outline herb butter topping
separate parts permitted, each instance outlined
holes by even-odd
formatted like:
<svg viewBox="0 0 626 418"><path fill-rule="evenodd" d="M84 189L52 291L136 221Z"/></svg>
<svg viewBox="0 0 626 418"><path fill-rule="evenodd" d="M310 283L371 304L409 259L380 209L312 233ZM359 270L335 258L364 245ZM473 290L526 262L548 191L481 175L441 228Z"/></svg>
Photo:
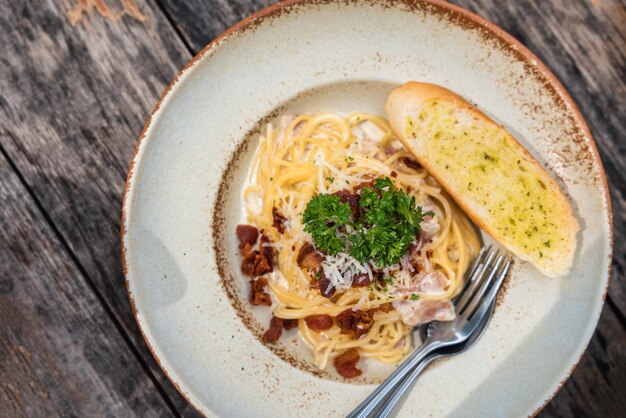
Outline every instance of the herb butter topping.
<svg viewBox="0 0 626 418"><path fill-rule="evenodd" d="M451 103L436 99L426 102L417 115L406 116L405 126L407 139L416 145L422 155L427 155L433 170L443 176L447 173L446 182L466 199L493 228L501 235L502 239L519 247L534 258L541 259L554 253L559 248L569 247L568 236L563 231L567 229L567 218L554 215L562 212L563 198L548 183L552 180L541 170L535 170L532 158L520 148L515 146L513 138L504 130L477 115L471 116Z"/></svg>

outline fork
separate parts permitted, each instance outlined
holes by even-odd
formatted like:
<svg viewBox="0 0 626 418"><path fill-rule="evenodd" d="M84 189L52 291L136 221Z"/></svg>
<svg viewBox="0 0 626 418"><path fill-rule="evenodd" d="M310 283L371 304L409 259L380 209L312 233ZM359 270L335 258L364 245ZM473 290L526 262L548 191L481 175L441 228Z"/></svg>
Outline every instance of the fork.
<svg viewBox="0 0 626 418"><path fill-rule="evenodd" d="M353 411L346 418L363 418L368 417L379 408L383 401L390 395L395 404L403 393L415 379L403 383L416 367L432 353L450 347L465 343L474 333L478 331L485 318L491 314L491 307L511 265L511 259L498 251L483 248L480 253L470 273L470 278L455 304L457 316L454 320L446 322L432 322L427 329L427 335L422 345L418 348L371 394ZM396 392L399 388L402 392Z"/></svg>
<svg viewBox="0 0 626 418"><path fill-rule="evenodd" d="M490 305L488 314L484 316L476 331L463 343L445 348L434 352L428 356L418 365L413 369L408 377L404 379L400 385L386 398L382 406L382 410L377 410L376 418L387 418L401 398L409 389L422 372L426 368L433 362L441 357L459 354L470 348L482 335L486 329L495 308L495 300L493 300ZM424 339L427 331L427 325L424 328ZM420 328L420 333L423 331Z"/></svg>

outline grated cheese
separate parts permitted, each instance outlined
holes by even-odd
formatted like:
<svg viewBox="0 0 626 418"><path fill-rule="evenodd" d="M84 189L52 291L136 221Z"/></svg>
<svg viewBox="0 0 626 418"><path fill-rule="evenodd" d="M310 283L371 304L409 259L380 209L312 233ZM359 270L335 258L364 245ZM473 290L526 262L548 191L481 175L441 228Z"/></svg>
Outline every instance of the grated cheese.
<svg viewBox="0 0 626 418"><path fill-rule="evenodd" d="M346 290L351 288L353 276L360 274L367 274L370 280L373 280L372 270L368 264L363 264L343 251L333 256L327 256L321 265L325 276L337 290Z"/></svg>

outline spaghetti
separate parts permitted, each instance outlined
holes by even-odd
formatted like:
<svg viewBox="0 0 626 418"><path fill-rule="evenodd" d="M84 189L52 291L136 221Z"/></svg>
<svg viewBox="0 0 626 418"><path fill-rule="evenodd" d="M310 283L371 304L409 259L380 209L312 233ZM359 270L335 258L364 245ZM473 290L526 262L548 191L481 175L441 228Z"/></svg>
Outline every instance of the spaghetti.
<svg viewBox="0 0 626 418"><path fill-rule="evenodd" d="M283 118L278 129L269 123L261 136L243 193L246 221L262 232L263 236L256 252L257 261L270 246L276 265L260 271L264 281L252 283L254 288L269 287L271 303L275 320L272 324L275 330L283 321L296 320L301 336L313 351L315 364L322 369L333 359L340 374L346 377L358 375L360 371L345 372L337 362L348 352L357 360L361 357L372 357L386 363L395 363L402 359L411 348L409 333L413 325L435 319L444 320L454 318L454 311L450 301L461 289L465 272L479 245L478 239L468 219L395 138L386 120L376 115L355 112L346 117L334 114L308 114ZM303 267L302 250L315 244L310 234L304 231L302 215L311 199L323 193L357 197L364 186L380 178L390 178L394 186L413 197L422 210L432 212L421 222L421 230L411 247L394 265L381 267L356 260L346 252L330 255L316 252L317 261L314 266ZM352 325L363 318L368 322L361 332L344 332L346 320ZM332 287L332 294L324 294L320 276ZM319 318L325 318L323 328L314 325ZM362 313L361 319L351 313ZM355 281L363 279L366 285ZM252 249L249 244L244 253Z"/></svg>

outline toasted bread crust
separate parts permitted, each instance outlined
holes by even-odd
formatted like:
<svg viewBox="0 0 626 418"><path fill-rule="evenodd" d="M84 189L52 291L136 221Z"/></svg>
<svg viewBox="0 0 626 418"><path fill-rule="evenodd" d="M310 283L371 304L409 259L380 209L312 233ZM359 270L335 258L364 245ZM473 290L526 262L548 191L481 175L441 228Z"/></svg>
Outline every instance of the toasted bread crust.
<svg viewBox="0 0 626 418"><path fill-rule="evenodd" d="M458 95L442 87L426 83L409 82L390 93L385 108L391 126L397 136L414 156L444 188L475 223L514 254L524 260L532 262L546 276L560 276L568 273L572 265L576 246L576 234L579 228L578 223L573 215L569 202L562 193L557 183L520 143L502 127L498 125L476 108ZM480 207L470 200L461 189L451 186L450 177L455 175L454 170L445 172L433 162L428 154L422 150L419 138L407 134L407 117L415 116L424 104L434 99L446 102L454 106L458 112L463 112L472 118L477 118L505 132L508 144L519 156L525 156L524 160L530 168L546 185L546 194L551 194L560 210L550 216L558 217L564 227L563 238L568 244L565 248L555 249L550 253L550 249L546 248L547 257L539 259L523 249L523 242L511 242L511 239L505 239L501 231L496 228L489 217L483 215L488 212L489 207Z"/></svg>

